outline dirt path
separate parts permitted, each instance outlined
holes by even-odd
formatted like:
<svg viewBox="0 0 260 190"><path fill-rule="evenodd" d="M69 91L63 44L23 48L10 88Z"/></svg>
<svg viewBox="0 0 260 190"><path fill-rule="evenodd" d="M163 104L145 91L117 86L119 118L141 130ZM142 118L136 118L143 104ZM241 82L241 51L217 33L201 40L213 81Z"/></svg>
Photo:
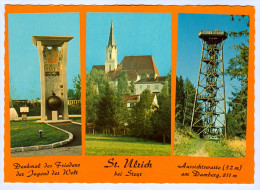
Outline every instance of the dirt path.
<svg viewBox="0 0 260 190"><path fill-rule="evenodd" d="M203 145L195 154L189 156L198 157L209 157L209 155L207 151L206 153L205 146L205 142Z"/></svg>

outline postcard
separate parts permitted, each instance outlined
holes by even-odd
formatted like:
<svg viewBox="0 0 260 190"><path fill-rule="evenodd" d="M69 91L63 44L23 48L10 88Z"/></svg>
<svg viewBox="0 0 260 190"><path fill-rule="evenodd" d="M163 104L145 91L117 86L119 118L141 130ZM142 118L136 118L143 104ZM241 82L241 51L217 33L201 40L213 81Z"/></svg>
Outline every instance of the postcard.
<svg viewBox="0 0 260 190"><path fill-rule="evenodd" d="M25 185L29 183L38 184L54 183L71 184L176 184L248 184L253 188L257 188L255 153L260 150L255 145L255 108L255 101L257 86L255 86L256 47L256 9L254 5L241 6L215 5L208 6L204 5L191 6L169 5L37 5L30 4L22 5L6 3L4 7L4 69L2 73L4 77L4 117L3 184L11 185L17 183Z"/></svg>

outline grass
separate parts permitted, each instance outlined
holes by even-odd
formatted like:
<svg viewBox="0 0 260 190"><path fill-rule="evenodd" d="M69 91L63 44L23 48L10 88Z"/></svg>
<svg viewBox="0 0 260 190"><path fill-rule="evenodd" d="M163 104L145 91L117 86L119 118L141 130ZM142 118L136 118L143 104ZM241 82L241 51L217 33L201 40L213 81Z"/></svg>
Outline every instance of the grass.
<svg viewBox="0 0 260 190"><path fill-rule="evenodd" d="M86 135L86 155L110 155L117 156L115 155L136 156L170 156L171 154L171 146L170 144L166 144L164 145L161 143L149 140L145 142L144 139L131 137L118 137L114 136L96 135Z"/></svg>
<svg viewBox="0 0 260 190"><path fill-rule="evenodd" d="M211 157L236 157L236 155L235 151L233 151L225 142L217 141L219 142L213 141L208 141L204 140L205 142L205 149L208 153L210 158Z"/></svg>
<svg viewBox="0 0 260 190"><path fill-rule="evenodd" d="M186 156L195 154L199 149L203 146L204 142L203 140L195 138L191 138L184 143L178 143L174 145L174 155L177 156Z"/></svg>
<svg viewBox="0 0 260 190"><path fill-rule="evenodd" d="M246 155L246 139L243 139L236 138L232 139L226 141L228 142L226 142L229 147L235 152L236 152L236 157L245 157Z"/></svg>
<svg viewBox="0 0 260 190"><path fill-rule="evenodd" d="M244 139L240 139L236 138L224 141L207 140L201 139L198 136L190 134L186 131L182 131L180 130L175 132L175 136L174 153L175 156L192 156L197 154L202 149L210 157L245 157L246 151L246 140Z"/></svg>
<svg viewBox="0 0 260 190"><path fill-rule="evenodd" d="M81 123L81 117L71 117L70 119L75 122Z"/></svg>
<svg viewBox="0 0 260 190"><path fill-rule="evenodd" d="M64 140L68 138L68 134L55 128L54 128L43 123L36 123L36 120L20 120L22 121L14 122L10 122L11 138L11 147L21 147L37 145L43 145L53 143L55 142ZM38 131L41 130L44 132L41 139Z"/></svg>

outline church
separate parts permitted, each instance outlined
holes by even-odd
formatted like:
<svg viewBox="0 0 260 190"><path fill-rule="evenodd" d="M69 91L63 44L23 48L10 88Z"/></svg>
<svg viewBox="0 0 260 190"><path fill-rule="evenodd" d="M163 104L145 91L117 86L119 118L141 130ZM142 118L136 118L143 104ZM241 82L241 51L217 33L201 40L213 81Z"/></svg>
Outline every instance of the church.
<svg viewBox="0 0 260 190"><path fill-rule="evenodd" d="M152 55L132 56L125 56L122 61L118 65L117 58L117 47L115 43L114 31L113 26L112 21L111 24L109 36L108 43L106 47L106 52L105 65L94 65L91 69L104 70L107 77L111 78L111 84L116 87L118 83L118 77L122 71L127 72L128 78L128 84L132 81L134 82L135 91L134 94L139 96L145 89L149 89L152 93L152 94L156 94L160 93L166 81L166 77L161 77L154 61Z"/></svg>

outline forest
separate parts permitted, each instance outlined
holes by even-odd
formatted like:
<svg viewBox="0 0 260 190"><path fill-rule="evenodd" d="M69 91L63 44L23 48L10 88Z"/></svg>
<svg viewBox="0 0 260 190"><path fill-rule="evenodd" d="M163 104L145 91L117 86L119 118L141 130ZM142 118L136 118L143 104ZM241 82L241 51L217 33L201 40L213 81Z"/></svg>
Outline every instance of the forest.
<svg viewBox="0 0 260 190"><path fill-rule="evenodd" d="M141 138L145 140L151 139L165 143L169 143L171 138L171 73L167 73L167 81L164 86L161 93L157 95L158 103L158 107L154 106L152 102L153 100L150 90L146 89L140 96L140 101L134 105L131 109L127 109L127 104L123 100L123 95L128 95L133 94L134 90L133 81L128 86L128 76L126 72L122 72L118 77L118 83L116 87L110 84L110 79L105 76L105 72L100 70L92 69L91 72L87 73L86 80L86 125L87 133L91 134L100 133L98 134L126 136Z"/></svg>

